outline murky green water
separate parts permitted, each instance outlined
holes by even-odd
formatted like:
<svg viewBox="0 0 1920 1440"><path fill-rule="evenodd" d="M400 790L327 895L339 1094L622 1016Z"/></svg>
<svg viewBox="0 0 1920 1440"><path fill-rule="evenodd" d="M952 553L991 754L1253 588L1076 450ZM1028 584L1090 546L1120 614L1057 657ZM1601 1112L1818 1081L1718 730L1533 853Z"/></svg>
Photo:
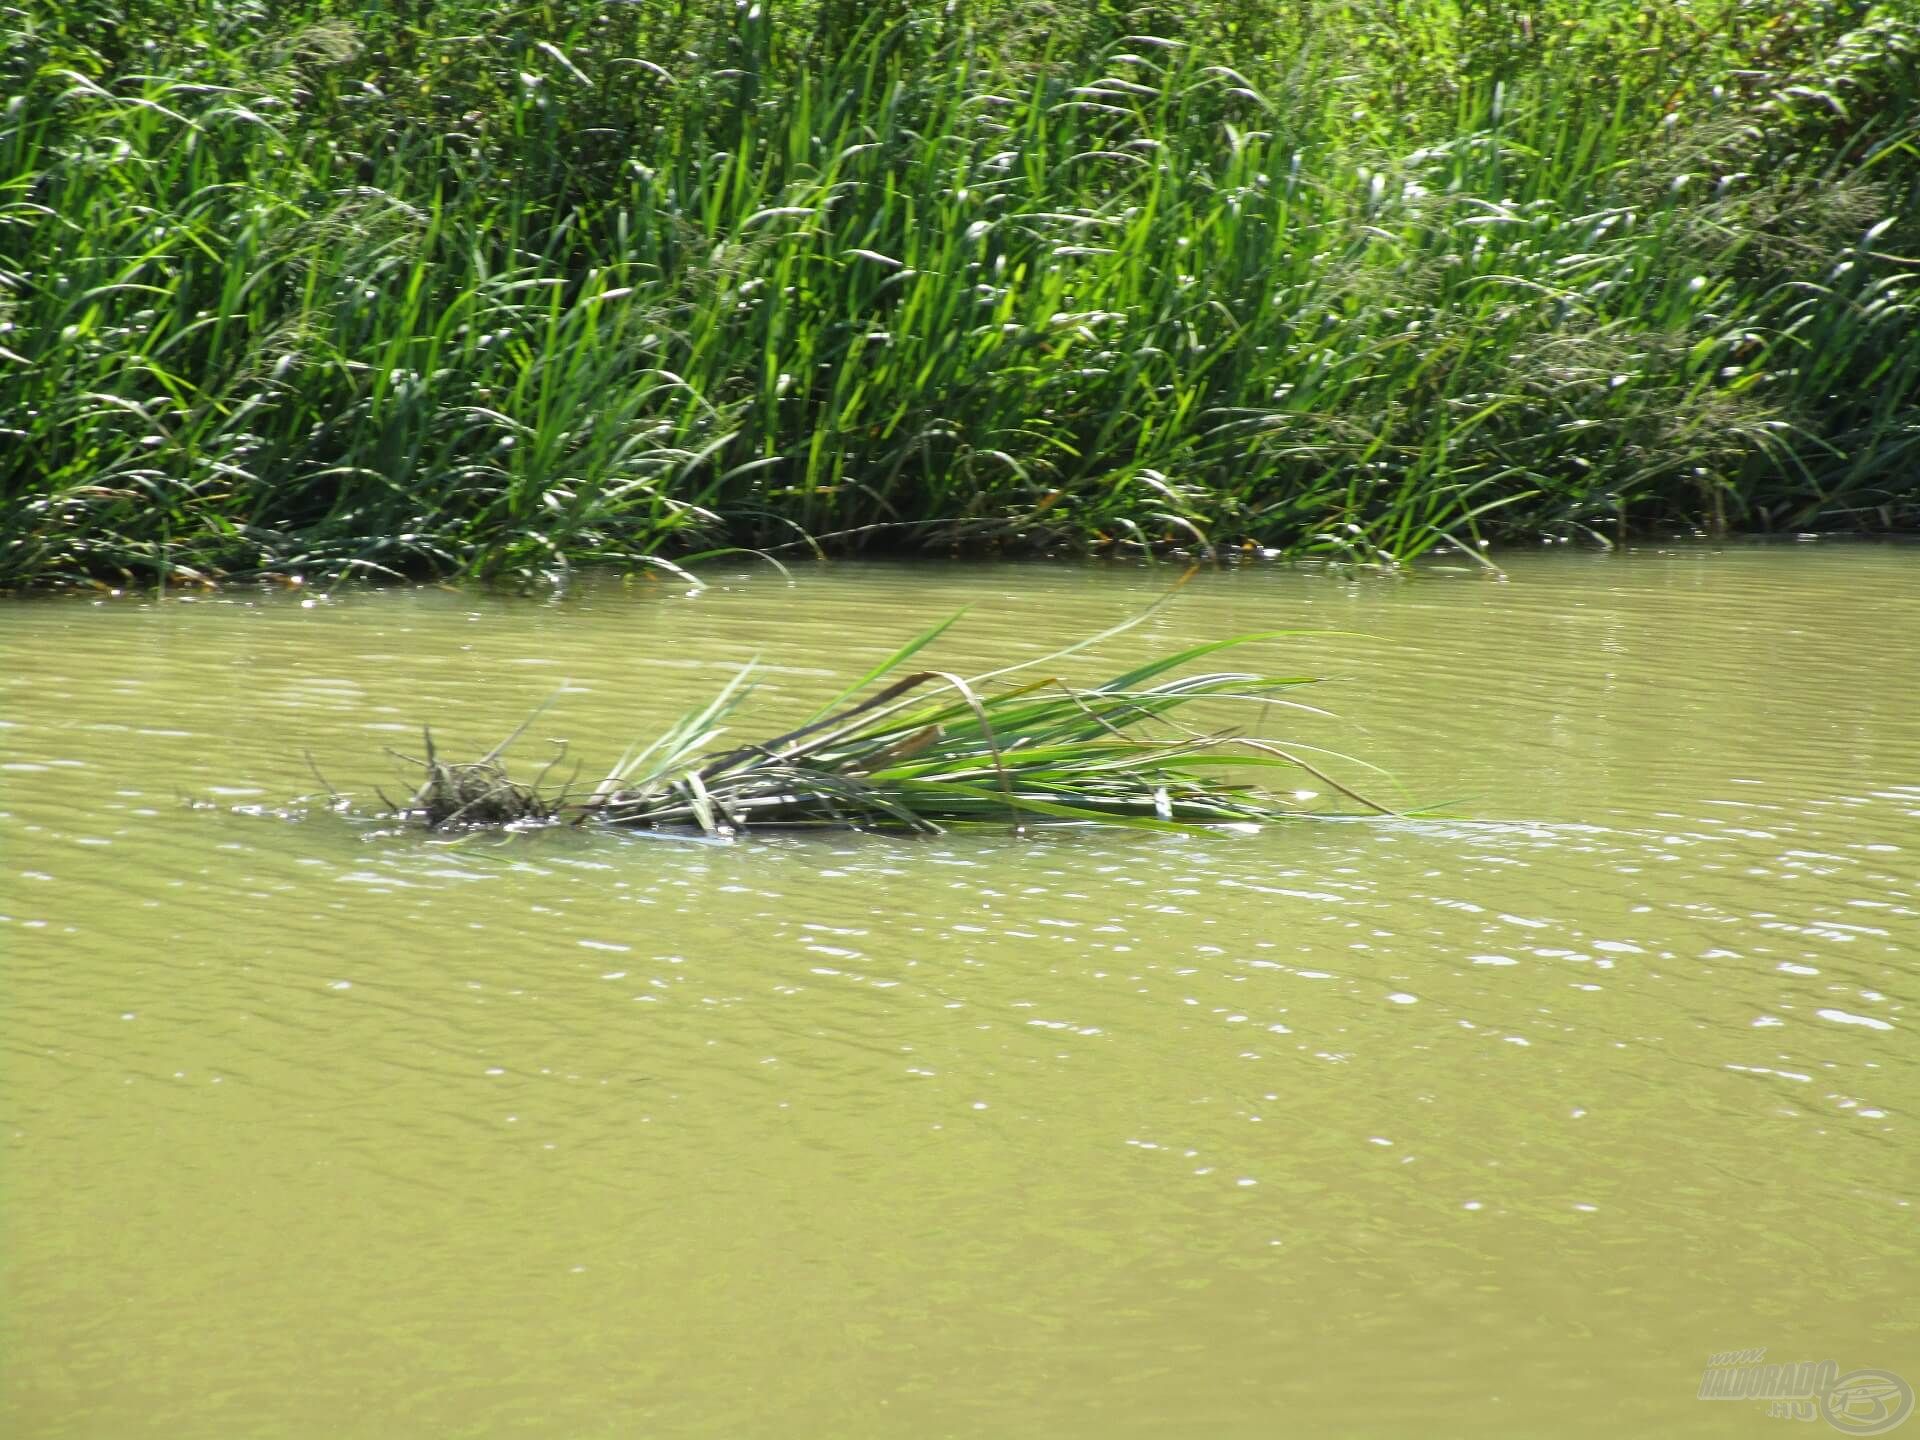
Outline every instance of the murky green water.
<svg viewBox="0 0 1920 1440"><path fill-rule="evenodd" d="M862 838L712 844L560 836L453 846L181 807L183 792L242 805L310 790L302 747L342 786L387 778L377 752L431 719L447 745L489 745L565 678L570 691L539 727L600 764L760 654L778 720L962 602L975 608L938 657L974 670L1102 629L1162 590L1173 571L906 566L720 575L704 594L612 584L547 604L428 590L300 600L11 604L0 629L1 1433L11 1437L1474 1435L1800 1433L1756 1405L1695 1399L1709 1354L1740 1347L1920 1376L1915 1126L1920 1104L1920 549L1804 549L1521 559L1507 585L1456 575L1393 584L1257 571L1201 576L1111 659L1260 627L1358 631L1264 646L1262 666L1342 676L1314 697L1343 716L1286 732L1362 754L1474 821L1308 825L1247 837Z"/></svg>

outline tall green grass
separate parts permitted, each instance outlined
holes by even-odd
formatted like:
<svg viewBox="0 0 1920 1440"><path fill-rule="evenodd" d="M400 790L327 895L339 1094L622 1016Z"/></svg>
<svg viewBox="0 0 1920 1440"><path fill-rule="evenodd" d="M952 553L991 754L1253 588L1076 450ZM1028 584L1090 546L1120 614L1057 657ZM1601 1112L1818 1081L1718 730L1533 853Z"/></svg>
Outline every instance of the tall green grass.
<svg viewBox="0 0 1920 1440"><path fill-rule="evenodd" d="M647 564L728 546L1009 548L1247 544L1395 563L1439 545L1634 531L1907 527L1920 508L1920 6L1904 3L1474 3L1110 6L1099 3L538 4L33 0L0 21L0 584L286 570L553 576L579 564Z"/></svg>

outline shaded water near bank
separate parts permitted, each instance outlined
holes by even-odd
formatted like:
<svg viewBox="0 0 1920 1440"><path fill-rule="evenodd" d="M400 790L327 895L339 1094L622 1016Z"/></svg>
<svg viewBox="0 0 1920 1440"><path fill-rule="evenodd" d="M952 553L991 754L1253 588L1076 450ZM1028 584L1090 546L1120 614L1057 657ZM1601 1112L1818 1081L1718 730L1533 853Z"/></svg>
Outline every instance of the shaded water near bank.
<svg viewBox="0 0 1920 1440"><path fill-rule="evenodd" d="M565 681L538 734L568 736L591 771L761 657L773 724L831 694L933 618L973 605L933 658L965 672L1060 646L1119 620L1166 589L1170 569L841 565L824 572L715 571L707 591L606 582L541 602L429 589L338 596L12 604L0 629L0 1432L10 1436L787 1435L1755 1434L1766 1406L1696 1400L1709 1355L1737 1348L1920 1376L1915 1149L1920 981L1920 549L1806 548L1518 558L1509 583L1435 572L1409 584L1255 569L1198 576L1168 608L1073 673L1248 629L1346 630L1258 646L1253 667L1333 677L1310 696L1342 718L1272 717L1270 732L1363 755L1460 819L1293 825L1249 836L829 837L731 845L574 834L446 843L181 806L183 793L239 807L311 790L302 747L344 788L390 778L378 752L432 721L444 744L483 750Z"/></svg>

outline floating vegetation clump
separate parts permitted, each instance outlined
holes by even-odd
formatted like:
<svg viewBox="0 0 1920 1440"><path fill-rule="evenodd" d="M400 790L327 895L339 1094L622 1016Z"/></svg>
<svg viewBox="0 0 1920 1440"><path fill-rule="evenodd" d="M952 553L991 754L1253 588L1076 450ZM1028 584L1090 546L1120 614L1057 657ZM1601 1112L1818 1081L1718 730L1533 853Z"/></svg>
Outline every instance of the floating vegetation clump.
<svg viewBox="0 0 1920 1440"><path fill-rule="evenodd" d="M756 743L723 745L729 722L748 693L749 667L707 705L644 746L635 746L586 794L544 786L559 757L528 784L511 778L501 756L527 725L477 762L450 765L438 756L429 734L424 757L401 756L425 773L403 816L437 830L561 823L694 831L721 837L769 827L826 826L936 833L962 825L1107 824L1160 830L1262 822L1299 814L1329 790L1370 812L1385 812L1291 748L1232 728L1195 728L1181 718L1193 705L1297 705L1287 693L1310 681L1234 671L1174 675L1194 662L1262 636L1247 636L1195 646L1084 688L1047 674L1009 679L1061 657L1051 656L970 679L935 669L899 674L909 659L953 622L948 621L912 642L793 730ZM1251 777L1290 771L1285 797ZM1322 788L1298 789L1302 775Z"/></svg>

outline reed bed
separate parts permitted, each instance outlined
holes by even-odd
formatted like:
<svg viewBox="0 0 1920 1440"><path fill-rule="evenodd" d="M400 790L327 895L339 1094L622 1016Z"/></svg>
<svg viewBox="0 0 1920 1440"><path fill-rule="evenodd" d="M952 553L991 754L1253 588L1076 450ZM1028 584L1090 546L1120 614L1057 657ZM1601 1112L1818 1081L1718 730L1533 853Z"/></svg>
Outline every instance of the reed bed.
<svg viewBox="0 0 1920 1440"><path fill-rule="evenodd" d="M750 671L648 744L633 747L584 795L545 785L559 757L528 783L512 778L502 757L527 725L477 762L447 763L427 734L424 755L398 757L421 771L420 784L396 817L439 831L572 825L697 832L720 838L771 828L830 827L936 834L957 826L1115 825L1164 830L1269 822L1342 801L1372 814L1385 811L1293 748L1232 729L1195 728L1184 719L1191 707L1296 705L1288 694L1309 681L1236 671L1172 673L1263 635L1208 643L1154 660L1091 687L1071 686L1045 670L1060 654L970 679L937 670L906 671L907 662L952 622L920 636L797 728L761 742L721 746L730 722L749 692ZM1251 778L1277 773L1288 782L1284 794Z"/></svg>
<svg viewBox="0 0 1920 1440"><path fill-rule="evenodd" d="M465 574L547 581L581 565L664 565L722 548L1014 550L1266 547L1392 565L1437 547L1644 532L1909 528L1920 510L1920 6L1835 0L1233 5L933 3L373 5L366 0L25 0L0 26L0 583L209 583L244 574Z"/></svg>

